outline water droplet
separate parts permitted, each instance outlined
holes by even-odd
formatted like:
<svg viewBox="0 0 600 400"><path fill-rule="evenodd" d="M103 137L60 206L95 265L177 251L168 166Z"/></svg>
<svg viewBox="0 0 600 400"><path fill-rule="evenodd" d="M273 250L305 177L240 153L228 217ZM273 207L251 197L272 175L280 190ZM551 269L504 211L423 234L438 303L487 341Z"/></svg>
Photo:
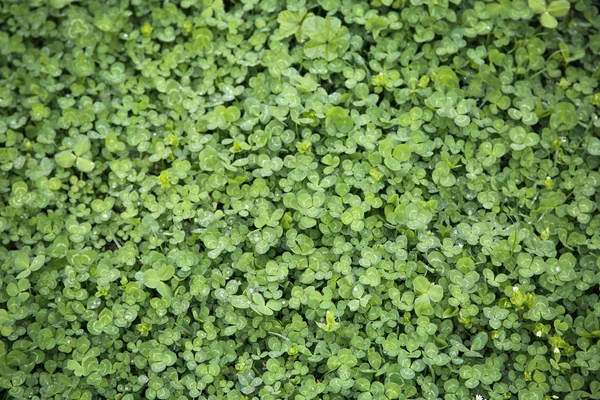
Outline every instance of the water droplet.
<svg viewBox="0 0 600 400"><path fill-rule="evenodd" d="M95 309L99 307L101 303L101 300L97 298L93 298L89 301L88 305L90 309Z"/></svg>

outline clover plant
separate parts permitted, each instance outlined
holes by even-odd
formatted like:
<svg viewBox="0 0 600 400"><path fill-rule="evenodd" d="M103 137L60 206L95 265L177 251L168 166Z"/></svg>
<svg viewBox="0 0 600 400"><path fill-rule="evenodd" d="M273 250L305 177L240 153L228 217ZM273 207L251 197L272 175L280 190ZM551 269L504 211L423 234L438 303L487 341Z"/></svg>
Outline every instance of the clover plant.
<svg viewBox="0 0 600 400"><path fill-rule="evenodd" d="M598 1L587 0L0 0L0 399L118 399L293 400L490 399L551 400L600 399L600 18Z"/></svg>

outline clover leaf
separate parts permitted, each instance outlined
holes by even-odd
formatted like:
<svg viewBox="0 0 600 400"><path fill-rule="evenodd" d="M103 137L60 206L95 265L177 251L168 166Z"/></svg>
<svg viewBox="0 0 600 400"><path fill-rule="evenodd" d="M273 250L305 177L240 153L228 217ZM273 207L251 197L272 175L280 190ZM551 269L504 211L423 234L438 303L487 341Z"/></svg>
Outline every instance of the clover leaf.
<svg viewBox="0 0 600 400"><path fill-rule="evenodd" d="M69 150L61 151L55 155L55 160L58 166L65 168L70 168L74 166L80 171L88 173L94 171L95 163L90 158L90 149L91 147L89 139L84 136L80 135L73 139Z"/></svg>
<svg viewBox="0 0 600 400"><path fill-rule="evenodd" d="M325 126L328 133L333 134L338 132L343 134L347 133L351 130L353 126L353 122L346 110L340 107L335 106L330 109L326 114Z"/></svg>
<svg viewBox="0 0 600 400"><path fill-rule="evenodd" d="M551 1L548 5L546 0L528 0L529 7L537 14L541 14L540 19L542 26L553 29L559 25L556 17L563 17L568 14L570 7L570 3L566 0L559 0Z"/></svg>
<svg viewBox="0 0 600 400"><path fill-rule="evenodd" d="M303 22L307 14L307 10L304 8L297 10L285 10L278 14L277 21L279 24L279 35L282 39L292 35L297 34L300 30L303 24Z"/></svg>
<svg viewBox="0 0 600 400"><path fill-rule="evenodd" d="M528 147L535 146L539 141L539 137L536 133L532 132L527 132L524 128L520 127L516 127L509 130L509 135L512 142L510 147L515 150L523 150Z"/></svg>
<svg viewBox="0 0 600 400"><path fill-rule="evenodd" d="M155 268L151 268L143 272L140 280L146 287L150 288L155 289L164 297L169 298L172 296L171 289L167 283L165 282L170 280L173 276L175 271L173 265L166 265L162 267L157 269Z"/></svg>
<svg viewBox="0 0 600 400"><path fill-rule="evenodd" d="M309 59L322 58L328 61L333 61L344 53L349 46L349 33L347 28L343 26L338 18L334 17L329 17L324 18L317 16L311 16L304 19L302 26L302 35L308 37L309 40L303 46L304 53Z"/></svg>
<svg viewBox="0 0 600 400"><path fill-rule="evenodd" d="M424 276L417 276L412 282L414 291L417 296L415 300L415 310L418 315L433 315L433 307L432 303L437 303L441 301L444 295L444 291L442 286L430 283Z"/></svg>

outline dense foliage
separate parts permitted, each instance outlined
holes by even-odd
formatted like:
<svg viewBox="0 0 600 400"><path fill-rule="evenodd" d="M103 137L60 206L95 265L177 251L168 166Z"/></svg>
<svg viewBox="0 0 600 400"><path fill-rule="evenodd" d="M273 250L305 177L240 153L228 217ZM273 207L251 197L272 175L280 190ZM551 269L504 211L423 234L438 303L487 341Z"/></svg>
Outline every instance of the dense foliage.
<svg viewBox="0 0 600 400"><path fill-rule="evenodd" d="M0 7L0 388L6 399L391 399L600 399L600 214L598 210L600 178L600 16L593 0L78 0L1 0Z"/></svg>

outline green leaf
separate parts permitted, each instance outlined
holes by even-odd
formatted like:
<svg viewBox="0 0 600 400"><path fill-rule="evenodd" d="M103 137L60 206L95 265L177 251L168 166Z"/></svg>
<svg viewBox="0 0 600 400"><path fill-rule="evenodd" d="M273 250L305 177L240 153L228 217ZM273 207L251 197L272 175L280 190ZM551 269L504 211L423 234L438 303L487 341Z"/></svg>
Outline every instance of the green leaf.
<svg viewBox="0 0 600 400"><path fill-rule="evenodd" d="M600 84L600 34L596 0L408 0L340 1L212 0L142 1L11 0L2 2L0 14L0 386L1 398L236 399L540 399L600 399L600 313L598 287L600 283Z"/></svg>
<svg viewBox="0 0 600 400"><path fill-rule="evenodd" d="M398 162L405 162L409 160L410 160L411 154L410 146L407 144L400 144L395 147L393 152L392 155Z"/></svg>
<svg viewBox="0 0 600 400"><path fill-rule="evenodd" d="M169 264L163 267L158 270L159 280L164 281L170 280L173 276L175 272L174 266Z"/></svg>
<svg viewBox="0 0 600 400"><path fill-rule="evenodd" d="M353 126L353 122L351 118L346 110L340 107L335 106L330 109L326 114L326 119L325 124L327 131L331 134L339 133L346 134L351 130Z"/></svg>
<svg viewBox="0 0 600 400"><path fill-rule="evenodd" d="M142 280L145 286L146 286L150 288L155 289L158 287L161 282L161 276L159 272L157 270L153 269L149 269L143 273L143 277Z"/></svg>
<svg viewBox="0 0 600 400"><path fill-rule="evenodd" d="M568 130L572 128L577 125L578 120L578 116L577 111L573 103L567 102L561 102L555 105L552 115L550 117L550 125L552 129L561 130Z"/></svg>
<svg viewBox="0 0 600 400"><path fill-rule="evenodd" d="M432 302L438 302L442 300L444 293L443 287L439 285L435 285L431 286L427 293L428 296Z"/></svg>
<svg viewBox="0 0 600 400"><path fill-rule="evenodd" d="M474 351L478 351L483 350L486 345L488 341L488 336L487 332L480 332L472 339L471 350Z"/></svg>
<svg viewBox="0 0 600 400"><path fill-rule="evenodd" d="M600 156L600 139L596 137L590 137L588 142L587 149L588 153L594 156Z"/></svg>
<svg viewBox="0 0 600 400"><path fill-rule="evenodd" d="M198 51L203 51L201 52L212 50L213 45L214 36L210 29L205 28L201 28L194 31L192 35L193 39L194 47Z"/></svg>
<svg viewBox="0 0 600 400"><path fill-rule="evenodd" d="M557 27L558 23L555 17L553 16L548 12L544 12L541 16L540 21L542 25L543 26L547 28L553 29Z"/></svg>
<svg viewBox="0 0 600 400"><path fill-rule="evenodd" d="M86 158L81 157L77 157L75 165L80 171L88 173L94 170L95 166L95 163L90 160Z"/></svg>
<svg viewBox="0 0 600 400"><path fill-rule="evenodd" d="M531 9L536 13L540 14L545 12L547 8L547 4L545 0L528 0L528 4Z"/></svg>
<svg viewBox="0 0 600 400"><path fill-rule="evenodd" d="M547 9L548 13L555 17L563 17L567 15L569 11L570 7L570 5L569 1L565 0L555 0L550 3Z"/></svg>
<svg viewBox="0 0 600 400"><path fill-rule="evenodd" d="M307 36L311 39L303 46L305 56L311 59L322 58L328 61L332 61L345 52L349 45L349 35L347 27L341 27L341 22L338 18L332 17L323 18L316 16L306 17L302 25L302 34Z"/></svg>
<svg viewBox="0 0 600 400"><path fill-rule="evenodd" d="M18 287L15 283L9 283L6 287L6 293L11 297L16 297L20 292L19 288Z"/></svg>
<svg viewBox="0 0 600 400"><path fill-rule="evenodd" d="M259 314L269 316L273 315L273 311L265 305L258 304L254 304L250 306L252 307L251 308Z"/></svg>
<svg viewBox="0 0 600 400"><path fill-rule="evenodd" d="M574 391L581 390L584 386L585 385L585 381L583 377L579 374L575 373L575 374L570 375L570 379L571 389Z"/></svg>
<svg viewBox="0 0 600 400"><path fill-rule="evenodd" d="M420 295L415 301L414 309L418 316L426 316L433 315L433 308L430 301L429 297L425 295Z"/></svg>
<svg viewBox="0 0 600 400"><path fill-rule="evenodd" d="M106 326L112 323L113 319L113 315L112 311L106 308L101 311L99 315L98 320L102 325L102 326Z"/></svg>
<svg viewBox="0 0 600 400"><path fill-rule="evenodd" d="M413 279L413 287L417 295L426 294L430 287L430 284L426 277L421 276L417 276L417 277Z"/></svg>
<svg viewBox="0 0 600 400"><path fill-rule="evenodd" d="M77 158L72 152L67 150L56 154L54 158L58 166L64 168L68 168L72 167L75 163L77 159Z"/></svg>
<svg viewBox="0 0 600 400"><path fill-rule="evenodd" d="M284 38L296 34L299 30L306 15L307 11L304 7L296 11L287 10L280 12L277 18L277 22L279 23L279 37Z"/></svg>
<svg viewBox="0 0 600 400"><path fill-rule="evenodd" d="M86 153L90 150L91 146L90 140L85 136L81 135L79 135L74 139L74 143L73 144L72 149L76 156L80 157Z"/></svg>
<svg viewBox="0 0 600 400"><path fill-rule="evenodd" d="M164 298L166 298L171 299L173 296L172 291L170 286L164 282L159 282L156 288L160 295Z"/></svg>

